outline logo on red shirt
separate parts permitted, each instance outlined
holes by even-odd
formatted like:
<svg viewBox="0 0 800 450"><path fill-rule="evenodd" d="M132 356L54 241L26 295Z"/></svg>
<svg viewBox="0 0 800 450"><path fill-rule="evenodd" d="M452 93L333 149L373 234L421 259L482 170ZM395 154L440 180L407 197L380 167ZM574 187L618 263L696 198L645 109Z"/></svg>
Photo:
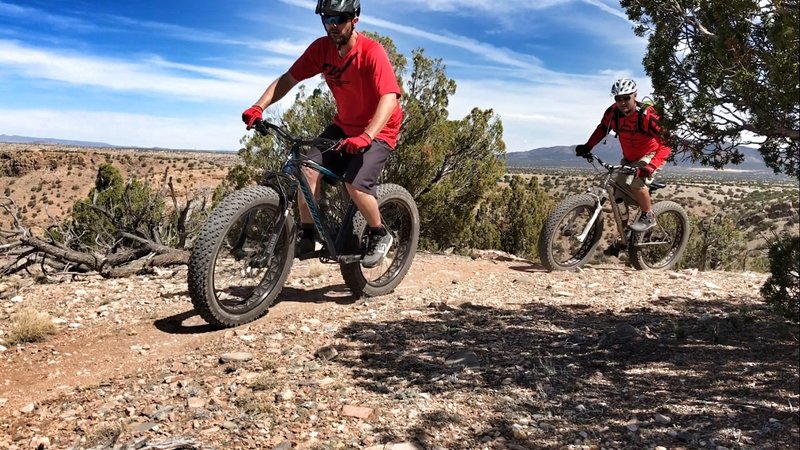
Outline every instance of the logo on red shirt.
<svg viewBox="0 0 800 450"><path fill-rule="evenodd" d="M329 63L323 63L321 70L329 84L333 84L337 86L342 86L350 83L350 81L340 79L342 76L358 55L358 51L346 59L340 67Z"/></svg>

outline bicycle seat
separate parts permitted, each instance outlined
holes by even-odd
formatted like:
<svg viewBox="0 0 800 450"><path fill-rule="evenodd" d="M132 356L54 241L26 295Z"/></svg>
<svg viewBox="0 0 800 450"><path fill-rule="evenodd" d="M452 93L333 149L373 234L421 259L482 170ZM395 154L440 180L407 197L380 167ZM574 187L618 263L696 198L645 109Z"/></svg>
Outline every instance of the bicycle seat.
<svg viewBox="0 0 800 450"><path fill-rule="evenodd" d="M649 185L649 190L652 191L653 191L666 187L666 183L658 182L654 182Z"/></svg>

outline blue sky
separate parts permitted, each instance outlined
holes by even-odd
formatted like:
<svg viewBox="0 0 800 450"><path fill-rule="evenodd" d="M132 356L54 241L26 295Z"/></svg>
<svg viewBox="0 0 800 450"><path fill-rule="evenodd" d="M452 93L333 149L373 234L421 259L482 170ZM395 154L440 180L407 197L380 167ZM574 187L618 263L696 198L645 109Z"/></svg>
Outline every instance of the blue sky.
<svg viewBox="0 0 800 450"><path fill-rule="evenodd" d="M106 142L113 145L211 150L237 150L246 131L240 117L273 79L285 72L311 41L325 33L314 11L315 0L241 0L230 2L206 0L134 1L73 1L0 0L0 134ZM644 74L641 62L646 50L646 39L636 37L619 3L607 0L362 0L362 18L356 29L372 31L391 37L400 51L408 57L413 49L423 47L428 58L441 58L458 87L449 107L451 119L463 118L472 107L491 108L502 118L507 151L520 151L538 147L583 143L612 101L608 90L616 77L631 76L639 82L640 97L650 93L650 82ZM293 98L292 94L272 108L282 111ZM320 81L316 77L305 83L313 87Z"/></svg>

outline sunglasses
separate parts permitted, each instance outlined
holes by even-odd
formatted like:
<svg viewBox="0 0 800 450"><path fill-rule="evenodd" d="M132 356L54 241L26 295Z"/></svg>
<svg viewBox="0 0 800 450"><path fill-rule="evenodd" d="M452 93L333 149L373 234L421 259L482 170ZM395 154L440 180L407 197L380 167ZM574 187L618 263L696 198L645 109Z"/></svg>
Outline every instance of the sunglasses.
<svg viewBox="0 0 800 450"><path fill-rule="evenodd" d="M615 101L618 102L626 102L630 100L631 99L631 95L616 95L618 96L614 96Z"/></svg>
<svg viewBox="0 0 800 450"><path fill-rule="evenodd" d="M346 23L351 20L350 16L346 15L322 15L321 18L323 25L329 26L334 25L340 26Z"/></svg>

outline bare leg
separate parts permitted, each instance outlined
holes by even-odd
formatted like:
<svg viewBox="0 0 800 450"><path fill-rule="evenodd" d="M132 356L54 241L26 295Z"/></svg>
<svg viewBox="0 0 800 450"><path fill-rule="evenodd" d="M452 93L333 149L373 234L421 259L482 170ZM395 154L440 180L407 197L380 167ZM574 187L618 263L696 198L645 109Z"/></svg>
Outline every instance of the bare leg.
<svg viewBox="0 0 800 450"><path fill-rule="evenodd" d="M318 198L319 194L319 180L321 176L320 172L303 167L302 169L310 188L313 193L315 198ZM301 224L311 224L313 221L304 197L303 198L302 192L298 191L298 200L300 219Z"/></svg>
<svg viewBox="0 0 800 450"><path fill-rule="evenodd" d="M370 194L361 191L355 188L348 182L346 186L350 196L366 220L369 227L376 228L380 227L382 224L377 199Z"/></svg>
<svg viewBox="0 0 800 450"><path fill-rule="evenodd" d="M643 187L645 188L637 189L631 188L631 192L634 198L637 202L643 214L652 210L652 206L648 187Z"/></svg>

